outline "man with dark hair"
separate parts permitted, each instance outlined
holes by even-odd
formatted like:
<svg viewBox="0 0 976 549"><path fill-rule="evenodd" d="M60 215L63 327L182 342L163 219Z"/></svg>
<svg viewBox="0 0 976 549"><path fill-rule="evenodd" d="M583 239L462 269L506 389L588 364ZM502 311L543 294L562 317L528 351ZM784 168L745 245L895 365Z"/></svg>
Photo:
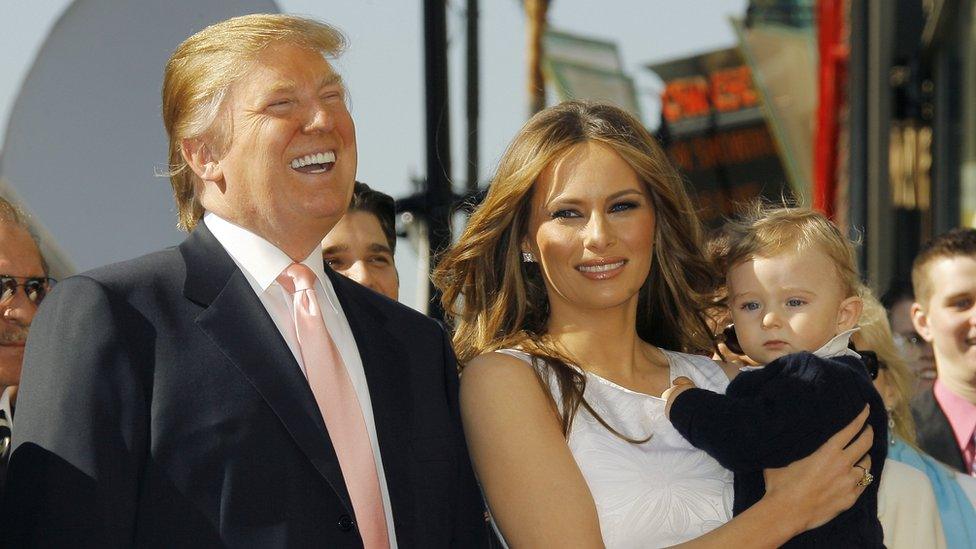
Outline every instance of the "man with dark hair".
<svg viewBox="0 0 976 549"><path fill-rule="evenodd" d="M394 215L395 211L394 200L387 194L371 189L367 184L356 181L349 210L322 241L323 262L337 272L346 276L367 287L394 300L398 298L399 279L394 260L396 240Z"/></svg>
<svg viewBox="0 0 976 549"><path fill-rule="evenodd" d="M50 284L46 268L37 245L22 214L7 200L0 198L0 494L5 483L7 464L10 452L11 433L27 335L38 305L45 296Z"/></svg>
<svg viewBox="0 0 976 549"><path fill-rule="evenodd" d="M923 247L914 261L912 273L915 301L911 310L914 325L920 336L932 345L938 375L933 388L918 395L912 404L918 432L918 443L922 450L957 470L967 474L974 473L976 421L976 229L962 228L953 230L935 238Z"/></svg>

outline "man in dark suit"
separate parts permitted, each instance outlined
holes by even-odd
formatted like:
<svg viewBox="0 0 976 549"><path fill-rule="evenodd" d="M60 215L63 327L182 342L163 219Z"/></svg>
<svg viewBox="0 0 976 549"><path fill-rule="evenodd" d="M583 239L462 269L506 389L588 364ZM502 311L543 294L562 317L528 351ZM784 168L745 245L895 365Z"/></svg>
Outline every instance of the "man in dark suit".
<svg viewBox="0 0 976 549"><path fill-rule="evenodd" d="M482 509L459 422L455 360L446 335L436 323L323 267L318 245L348 206L356 169L355 135L341 80L325 57L341 51L343 36L325 24L286 15L251 15L224 21L195 34L178 47L167 65L163 90L163 117L170 140L173 185L182 225L192 232L180 246L70 278L58 286L39 311L26 356L4 531L10 546L475 547L487 543Z"/></svg>
<svg viewBox="0 0 976 549"><path fill-rule="evenodd" d="M928 389L915 397L912 402L912 410L913 418L917 426L917 442L922 450L951 468L963 473L969 473L962 451L959 447L948 419L939 404L932 389Z"/></svg>
<svg viewBox="0 0 976 549"><path fill-rule="evenodd" d="M976 229L960 228L936 237L922 248L914 261L912 275L916 301L911 308L914 326L919 335L932 345L938 376L933 387L919 394L912 404L920 448L940 461L965 474L972 474L976 450L974 439L976 432Z"/></svg>

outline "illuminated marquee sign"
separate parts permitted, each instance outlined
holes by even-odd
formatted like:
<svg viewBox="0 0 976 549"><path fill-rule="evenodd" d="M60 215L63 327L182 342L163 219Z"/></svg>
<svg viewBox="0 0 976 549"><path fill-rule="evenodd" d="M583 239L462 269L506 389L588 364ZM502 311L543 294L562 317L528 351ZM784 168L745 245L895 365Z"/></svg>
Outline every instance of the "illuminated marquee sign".
<svg viewBox="0 0 976 549"><path fill-rule="evenodd" d="M665 86L662 96L662 137L670 157L688 181L693 198L706 225L716 226L735 212L736 205L761 196L777 202L788 196L787 179L775 145L759 106L760 96L754 85L749 68L741 63L734 50L723 50L701 56L673 61L650 68L663 74Z"/></svg>
<svg viewBox="0 0 976 549"><path fill-rule="evenodd" d="M758 95L754 88L748 67L741 66L715 71L707 78L700 76L680 78L667 82L662 98L662 110L665 121L672 122L691 117L707 115L713 110L720 112L728 112L757 106L759 101Z"/></svg>

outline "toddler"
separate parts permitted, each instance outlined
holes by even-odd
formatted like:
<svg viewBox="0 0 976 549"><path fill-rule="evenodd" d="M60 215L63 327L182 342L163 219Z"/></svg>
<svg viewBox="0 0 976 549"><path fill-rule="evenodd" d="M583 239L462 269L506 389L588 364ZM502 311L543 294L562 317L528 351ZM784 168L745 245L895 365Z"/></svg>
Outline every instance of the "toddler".
<svg viewBox="0 0 976 549"><path fill-rule="evenodd" d="M883 535L877 516L877 485L886 456L887 422L883 401L872 385L871 374L857 353L848 348L849 335L854 332L863 306L852 245L827 218L812 210L795 208L765 209L758 206L748 218L732 223L728 229L729 241L716 261L725 274L727 300L739 348L752 360L764 367L744 367L722 395L686 384L673 387L666 392L668 416L678 431L694 445L706 451L735 474L733 514L739 514L761 498L765 490L763 469L783 467L810 454L870 404L869 423L874 431L870 472L865 470L859 484L868 487L853 507L824 525L793 538L788 547L883 547Z"/></svg>

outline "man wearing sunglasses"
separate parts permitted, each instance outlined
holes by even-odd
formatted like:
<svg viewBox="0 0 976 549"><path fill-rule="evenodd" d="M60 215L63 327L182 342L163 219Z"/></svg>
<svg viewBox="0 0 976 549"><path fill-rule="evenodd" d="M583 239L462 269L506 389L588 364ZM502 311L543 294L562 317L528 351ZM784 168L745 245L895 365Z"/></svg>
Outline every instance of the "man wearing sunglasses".
<svg viewBox="0 0 976 549"><path fill-rule="evenodd" d="M7 200L0 198L0 392L0 475L0 494L5 482L18 385L20 381L24 350L29 328L39 302L45 297L49 284L46 267L41 257L38 247L21 215Z"/></svg>

